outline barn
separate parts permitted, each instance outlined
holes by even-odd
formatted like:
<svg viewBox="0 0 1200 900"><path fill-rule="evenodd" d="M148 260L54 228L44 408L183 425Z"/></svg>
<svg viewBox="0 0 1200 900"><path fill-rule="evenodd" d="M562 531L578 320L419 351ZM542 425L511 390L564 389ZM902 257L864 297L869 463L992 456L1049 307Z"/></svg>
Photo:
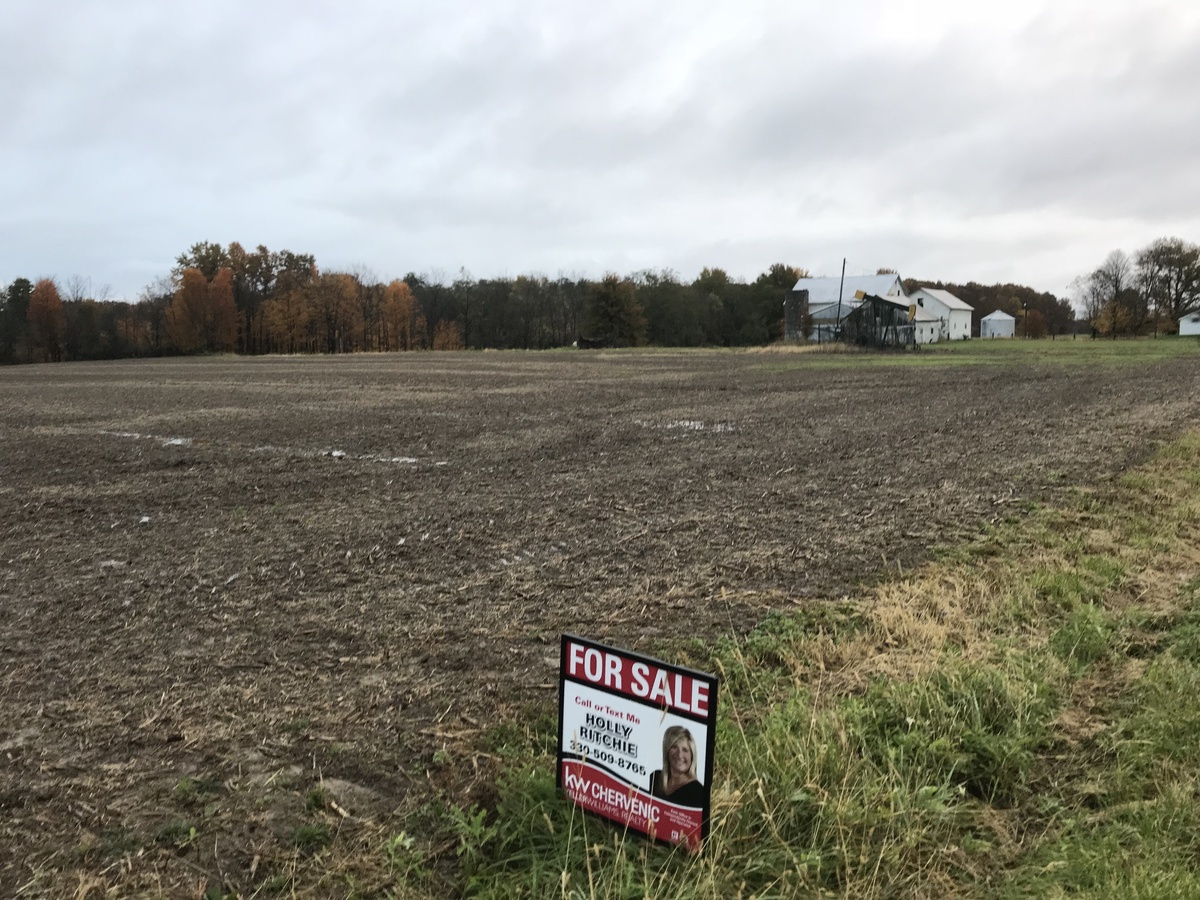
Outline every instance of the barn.
<svg viewBox="0 0 1200 900"><path fill-rule="evenodd" d="M1179 335L1200 335L1200 310L1183 316L1179 320Z"/></svg>
<svg viewBox="0 0 1200 900"><path fill-rule="evenodd" d="M835 338L839 331L842 320L861 303L861 297L870 296L907 301L900 276L896 274L861 276L803 278L797 281L792 292L792 296L800 296L800 292L807 292L807 313L811 330L808 336L819 341L827 341Z"/></svg>
<svg viewBox="0 0 1200 900"><path fill-rule="evenodd" d="M962 340L971 338L971 321L974 308L948 291L942 289L922 287L910 294L909 299L922 309L930 313L940 324L937 340Z"/></svg>
<svg viewBox="0 0 1200 900"><path fill-rule="evenodd" d="M1015 334L1015 318L1001 310L997 310L984 317L980 320L980 338L1012 338Z"/></svg>

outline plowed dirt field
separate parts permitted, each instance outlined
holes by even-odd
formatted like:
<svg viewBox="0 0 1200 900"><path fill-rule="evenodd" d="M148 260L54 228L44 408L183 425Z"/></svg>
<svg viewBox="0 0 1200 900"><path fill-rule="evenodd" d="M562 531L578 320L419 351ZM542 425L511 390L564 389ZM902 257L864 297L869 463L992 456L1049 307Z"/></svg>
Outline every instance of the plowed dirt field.
<svg viewBox="0 0 1200 900"><path fill-rule="evenodd" d="M823 601L928 555L1034 500L1109 478L1200 417L1197 356L1143 364L959 364L716 351L426 354L338 358L195 359L20 367L0 371L0 896L118 895L219 882L249 894L293 848L307 790L324 779L345 827L402 816L450 753L467 771L480 764L471 742L488 727L554 700L559 634L566 631L656 654L681 637L746 633L771 610Z"/></svg>

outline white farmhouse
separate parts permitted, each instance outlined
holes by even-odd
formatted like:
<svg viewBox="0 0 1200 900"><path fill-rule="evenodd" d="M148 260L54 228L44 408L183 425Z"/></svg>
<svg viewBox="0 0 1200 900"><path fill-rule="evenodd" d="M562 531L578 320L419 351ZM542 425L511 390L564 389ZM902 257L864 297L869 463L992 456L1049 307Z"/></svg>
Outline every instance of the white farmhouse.
<svg viewBox="0 0 1200 900"><path fill-rule="evenodd" d="M1200 335L1200 311L1182 316L1179 320L1179 333L1181 336L1190 335Z"/></svg>
<svg viewBox="0 0 1200 900"><path fill-rule="evenodd" d="M910 294L910 300L933 315L940 323L939 340L960 340L970 338L973 307L946 290L922 287Z"/></svg>
<svg viewBox="0 0 1200 900"><path fill-rule="evenodd" d="M999 309L980 319L980 338L1013 338L1015 333L1015 318Z"/></svg>

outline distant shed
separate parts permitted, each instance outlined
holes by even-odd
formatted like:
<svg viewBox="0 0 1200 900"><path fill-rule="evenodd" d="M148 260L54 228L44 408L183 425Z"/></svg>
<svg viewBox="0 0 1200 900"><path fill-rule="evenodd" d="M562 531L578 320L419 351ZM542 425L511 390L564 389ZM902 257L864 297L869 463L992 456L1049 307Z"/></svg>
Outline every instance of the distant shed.
<svg viewBox="0 0 1200 900"><path fill-rule="evenodd" d="M1012 338L1015 334L1015 318L999 309L980 319L980 338Z"/></svg>
<svg viewBox="0 0 1200 900"><path fill-rule="evenodd" d="M1200 312L1195 312L1184 316L1179 319L1179 333L1181 336L1188 335L1200 335Z"/></svg>

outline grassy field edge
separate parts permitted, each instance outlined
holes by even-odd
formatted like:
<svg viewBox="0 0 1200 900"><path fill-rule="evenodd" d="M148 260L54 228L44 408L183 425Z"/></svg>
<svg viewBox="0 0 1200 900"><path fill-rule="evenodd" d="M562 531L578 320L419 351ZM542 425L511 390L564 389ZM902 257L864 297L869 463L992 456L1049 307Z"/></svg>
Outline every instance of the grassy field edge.
<svg viewBox="0 0 1200 900"><path fill-rule="evenodd" d="M1065 508L1029 508L914 573L889 580L864 597L777 614L744 640L668 649L676 661L719 672L724 682L711 840L702 859L685 858L573 812L554 792L551 711L526 728L509 727L492 733L488 751L502 761L491 798L471 806L450 805L429 820L435 832L392 835L382 852L390 871L384 882L358 889L393 896L566 897L1007 896L1200 896L1200 866L1194 837L1200 830L1200 433L1190 433L1164 448L1151 461L1102 488L1078 491Z"/></svg>

